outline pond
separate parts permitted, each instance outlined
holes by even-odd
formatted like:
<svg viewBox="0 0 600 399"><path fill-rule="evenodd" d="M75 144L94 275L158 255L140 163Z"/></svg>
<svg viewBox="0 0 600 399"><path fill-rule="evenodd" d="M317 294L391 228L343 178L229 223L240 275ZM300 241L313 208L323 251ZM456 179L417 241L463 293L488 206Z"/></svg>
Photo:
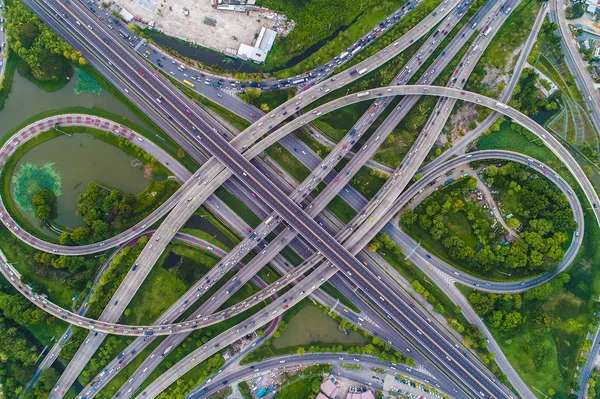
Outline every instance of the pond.
<svg viewBox="0 0 600 399"><path fill-rule="evenodd" d="M42 165L49 162L54 162L56 169L62 177L62 194L57 200L57 217L54 221L59 225L72 229L85 225L83 219L76 214L78 196L85 191L90 182L97 181L124 192L136 194L144 190L150 182L144 178L142 167L133 167L131 163L135 158L129 155L119 148L97 139L92 134L81 133L70 136L65 135L57 137L37 145L25 153L18 161L15 172L19 170L21 165L28 162L38 165ZM22 212L23 216L36 226L40 224L29 212ZM42 227L44 233L54 235L48 228Z"/></svg>
<svg viewBox="0 0 600 399"><path fill-rule="evenodd" d="M178 53L187 58L201 62L207 66L213 67L215 66L227 71L234 72L252 73L261 71L252 63L214 51L203 47L180 41L179 39L159 33L152 33L149 37L157 44L174 50Z"/></svg>
<svg viewBox="0 0 600 399"><path fill-rule="evenodd" d="M194 214L188 221L184 227L185 228L197 229L215 237L218 240L225 245L230 248L234 248L236 245L225 233L209 221L198 214ZM227 248L223 248L221 249L227 250Z"/></svg>
<svg viewBox="0 0 600 399"><path fill-rule="evenodd" d="M360 344L368 341L364 336L352 330L347 330L348 335L338 329L339 323L323 313L321 309L313 305L307 305L300 310L290 319L286 328L277 339L273 340L273 346L278 349L292 346L303 345L307 345L312 343L353 344Z"/></svg>
<svg viewBox="0 0 600 399"><path fill-rule="evenodd" d="M24 78L15 72L11 90L4 106L0 111L0 137L5 135L13 128L24 121L42 112L71 107L84 107L92 109L101 109L125 117L130 121L147 129L153 131L151 127L142 120L116 97L105 90L98 96L89 93L75 94L74 89L78 78L75 74L64 88L54 92L46 92L40 89L32 82Z"/></svg>

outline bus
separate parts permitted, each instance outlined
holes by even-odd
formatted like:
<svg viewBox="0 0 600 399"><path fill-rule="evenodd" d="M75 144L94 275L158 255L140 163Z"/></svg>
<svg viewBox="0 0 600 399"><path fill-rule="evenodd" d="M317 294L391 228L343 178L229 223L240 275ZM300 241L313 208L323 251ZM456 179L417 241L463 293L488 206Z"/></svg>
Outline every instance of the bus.
<svg viewBox="0 0 600 399"><path fill-rule="evenodd" d="M291 84L296 85L303 83L306 81L306 78L302 78L302 79L295 80L291 82Z"/></svg>
<svg viewBox="0 0 600 399"><path fill-rule="evenodd" d="M187 80L183 80L184 83L189 86L193 88L195 87L195 84Z"/></svg>

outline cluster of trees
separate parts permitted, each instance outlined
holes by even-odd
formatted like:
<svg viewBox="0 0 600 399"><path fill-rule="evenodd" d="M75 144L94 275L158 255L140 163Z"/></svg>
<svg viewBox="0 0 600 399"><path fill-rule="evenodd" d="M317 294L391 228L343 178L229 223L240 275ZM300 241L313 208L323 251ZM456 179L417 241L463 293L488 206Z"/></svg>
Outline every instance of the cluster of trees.
<svg viewBox="0 0 600 399"><path fill-rule="evenodd" d="M56 200L56 195L51 190L47 189L43 189L33 196L32 200L32 204L34 208L34 214L36 218L41 220L46 221L52 218L55 211L54 207Z"/></svg>
<svg viewBox="0 0 600 399"><path fill-rule="evenodd" d="M35 362L39 354L37 341L28 333L24 332L26 327L52 322L53 319L33 305L11 287L6 280L1 280L0 285L0 342L0 383L2 387L0 391L6 399L17 398L21 393L24 386L28 383L35 372ZM27 393L23 398L28 399L46 398L52 387L59 377L53 369L41 376L40 382L35 389Z"/></svg>
<svg viewBox="0 0 600 399"><path fill-rule="evenodd" d="M264 112L268 112L270 109L269 105L265 103L261 103L260 100L262 93L260 89L256 88L249 87L244 90L244 92L240 93L239 96L245 103L251 104L255 106L260 108Z"/></svg>
<svg viewBox="0 0 600 399"><path fill-rule="evenodd" d="M130 227L154 209L176 190L177 183L171 180L165 180L158 182L152 182L147 190L142 195L125 194L118 190L108 190L102 187L97 182L90 183L86 191L79 196L78 200L77 215L82 217L86 225L75 229L71 232L63 232L58 239L62 245L84 244L101 241Z"/></svg>
<svg viewBox="0 0 600 399"><path fill-rule="evenodd" d="M122 248L112 259L107 270L104 271L98 283L95 287L88 301L89 304L88 317L92 318L96 318L100 315L101 310L113 295L121 281L129 270L131 266L148 241L148 236L142 236L134 246Z"/></svg>
<svg viewBox="0 0 600 399"><path fill-rule="evenodd" d="M571 6L567 7L566 11L566 15L567 19L576 19L581 17L584 15L585 11L586 4L584 3L575 3Z"/></svg>
<svg viewBox="0 0 600 399"><path fill-rule="evenodd" d="M520 294L489 294L476 291L469 295L469 300L478 314L489 318L491 322L492 327L502 330L508 330L517 327L522 322L522 315L520 311L522 307L522 299Z"/></svg>
<svg viewBox="0 0 600 399"><path fill-rule="evenodd" d="M469 296L469 300L478 314L486 318L490 323L492 327L502 331L506 331L518 327L524 319L523 311L529 308L534 308L531 302L538 301L543 301L547 299L551 296L563 290L564 285L570 281L570 276L566 273L561 273L549 282L533 288L527 291L523 294L499 294L476 291L472 292ZM542 311L537 311L533 314L532 321L534 327L534 331L541 333L545 333L551 326L552 321L549 315Z"/></svg>
<svg viewBox="0 0 600 399"><path fill-rule="evenodd" d="M401 247L397 246L395 242L391 239L387 233L380 233L369 243L369 250L372 252L376 252L382 249L389 251L395 258L397 260L401 262L403 261L403 252Z"/></svg>
<svg viewBox="0 0 600 399"><path fill-rule="evenodd" d="M406 210L400 218L405 227L417 223L419 227L429 232L432 239L441 243L446 249L449 257L471 267L485 272L498 265L510 268L527 268L531 270L552 270L562 259L565 253L561 246L567 241L567 234L572 232L576 225L567 199L558 189L529 169L518 164L508 163L502 167L488 166L485 175L486 181L510 195L518 195L518 209L513 210L515 216L508 221L509 227L522 228L522 238L502 246L491 228L491 222L485 211L465 195L476 186L476 182L472 177L446 194L442 193L428 198L413 210ZM462 211L470 223L471 232L477 239L477 247L469 246L447 227L448 216Z"/></svg>
<svg viewBox="0 0 600 399"><path fill-rule="evenodd" d="M86 225L73 230L71 233L63 232L59 239L61 244L66 245L74 243L79 244L83 244L100 241L110 237L113 229L110 224L118 218L125 218L131 216L136 200L135 196L131 194L125 195L121 192L117 190L106 190L97 183L94 182L89 184L87 190L78 197L77 215L82 217Z"/></svg>
<svg viewBox="0 0 600 399"><path fill-rule="evenodd" d="M541 84L546 87L548 85L546 81L540 79L536 71L530 68L525 68L519 80L519 84L515 87L513 97L509 102L510 105L524 113L525 115L532 116L537 114L539 109L543 108L546 110L553 110L558 108L558 105L556 101L551 101L547 98L540 98L537 83Z"/></svg>
<svg viewBox="0 0 600 399"><path fill-rule="evenodd" d="M87 64L80 52L75 50L42 22L19 0L14 0L11 5L7 5L5 15L7 21L6 28L6 38L12 50L16 52L23 62L19 67L20 72L32 76L36 79L45 81L59 79L65 75L65 67L69 61L81 65Z"/></svg>

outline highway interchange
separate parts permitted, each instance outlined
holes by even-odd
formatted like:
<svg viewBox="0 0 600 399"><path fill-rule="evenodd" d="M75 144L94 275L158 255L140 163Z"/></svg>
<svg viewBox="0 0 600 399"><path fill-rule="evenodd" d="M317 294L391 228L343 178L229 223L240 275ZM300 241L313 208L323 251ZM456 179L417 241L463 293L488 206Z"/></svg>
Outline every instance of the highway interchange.
<svg viewBox="0 0 600 399"><path fill-rule="evenodd" d="M163 96L162 107L165 108L170 120L181 128L181 134L186 135L208 154L214 154L253 191L298 232L313 246L345 273L345 277L352 281L358 287L369 285L380 294L379 299L375 297L370 298L383 309L388 308L396 322L401 321L404 317L404 312L411 312L410 308L400 309L392 304L388 307L390 300L384 302L383 298L393 298L397 295L392 291L385 291L386 287L375 287L379 282L371 271L365 280L360 276L358 271L362 268L361 263L354 257L352 253L347 251L317 223L313 221L311 213L307 208L306 213L294 203L292 198L285 194L275 185L263 177L258 170L234 149L245 150L244 156L251 158L258 154L269 145L282 138L301 125L315 118L317 113L325 113L357 101L357 95L350 95L317 108L314 113L306 114L267 136L268 137L251 147L251 143L278 123L285 119L287 114L286 105L292 110L300 109L324 94L317 90L318 86L337 85L337 83L323 82L312 87L288 103L269 113L268 118L264 118L264 123L260 120L235 139L228 143L222 130L209 126L204 118L196 115L197 109L192 106L183 109L194 110L189 113L182 111L182 107L173 105L182 101L181 96L167 88L162 90ZM364 93L359 100L364 100L390 96L411 94L413 99L419 95L434 95L476 102L508 115L519 123L533 131L549 145L551 149L566 161L568 168L571 161L571 171L583 185L586 195L592 204L598 204L597 197L593 191L585 188L589 183L578 166L558 142L553 142L552 137L539 126L535 124L522 115L500 103L484 97L454 89L447 89L435 86L402 86L371 90L373 93ZM189 197L190 201L183 201L188 195L179 195L179 201L171 215L177 214L178 207L185 208L191 208L202 203L209 193L228 178L230 174L224 172L213 158L204 165L196 176L197 180L203 180L196 184L194 179L190 184L190 192L196 193L196 197ZM450 354L456 360L448 366L452 370L457 363L459 368L466 371L452 371L456 378L460 379L475 395L482 395L474 388L481 383L486 391L492 396L497 397L506 395L499 386L487 377L483 377L482 381L473 380L469 373L479 371L472 368L471 361L450 345L443 351ZM145 83L145 79L153 80L151 73L142 63L139 70L130 68L123 62L112 58L112 64L120 65L125 76L152 99L156 89ZM180 217L173 217L171 224L163 224L155 234L160 234L160 239L164 242L170 241L170 234L161 235L182 225L188 218ZM386 56L377 55L356 66L356 70L363 69L363 63L371 68L384 61ZM315 288L307 289L308 285L314 283L314 287L320 283L312 277L317 273L313 273L292 289L297 293L300 287L306 288L306 292ZM120 296L130 299L139 285L136 281L132 281L127 284ZM124 309L126 303L107 308L108 314L101 316L101 320L118 317L120 308ZM323 264L316 269L322 273L316 277L326 278L336 272L336 268ZM388 200L380 202L386 206L374 204L371 208L378 208L380 214L386 213L392 205L391 201L395 201L395 196L390 196ZM157 257L143 252L138 261L147 265L149 271ZM276 308L284 302L280 299L270 305L275 313L266 314L259 322L263 324L271 315L279 313L283 310ZM359 229L370 234L376 230L362 220L352 230ZM391 47L388 56L394 51L404 48L415 39L405 39L406 35L397 42L404 40L402 44ZM346 83L357 78L349 74L354 70L348 70L338 75L337 80L344 79ZM423 325L419 325L428 336L430 330L434 334L440 333L429 327L425 321ZM152 384L148 391L150 396L160 388L160 381ZM424 157L427 146L422 146L419 150L419 155L415 154L415 158ZM287 297L290 303L295 302L305 293ZM86 248L85 251L94 251L107 249L98 243L95 248ZM365 245L353 244L352 252L360 250ZM224 333L223 342L236 335L232 333ZM68 250L61 248L52 248L61 253ZM136 278L143 280L143 273L137 273ZM358 231L353 237L359 236L363 239L369 235L359 235ZM417 167L421 162L415 162L408 166ZM216 173L220 173L218 178L209 181ZM387 223L387 219L377 217L377 221L384 220L383 224ZM260 127L266 123L270 124L269 129ZM436 342L429 342L427 346L437 346ZM210 352L211 348L202 348L206 350L203 356ZM426 22L421 30L426 31L428 26ZM143 78L139 73L140 70L145 70ZM98 42L97 36L89 40ZM347 230L343 232L348 236L351 230ZM161 252L164 247L151 252ZM158 247L158 239L152 244ZM416 341L422 340L412 334ZM83 29L86 34L93 32ZM191 129L194 133L190 133L190 126L196 127ZM436 357L434 350L430 355ZM437 356L439 362L444 360ZM186 330L182 327L179 332ZM407 173L403 176L412 176ZM119 244L117 239L114 245ZM365 296L374 296L366 293ZM598 218L597 210L595 210L596 216ZM181 367L182 371L187 367ZM157 77L156 81L162 80ZM173 374L171 378L177 376ZM75 29L74 25L70 26Z"/></svg>

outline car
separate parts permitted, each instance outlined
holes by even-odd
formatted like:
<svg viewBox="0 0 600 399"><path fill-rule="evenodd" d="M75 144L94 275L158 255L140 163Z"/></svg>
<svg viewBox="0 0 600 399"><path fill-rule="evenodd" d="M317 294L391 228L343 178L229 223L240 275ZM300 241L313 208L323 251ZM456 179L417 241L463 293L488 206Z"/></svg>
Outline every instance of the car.
<svg viewBox="0 0 600 399"><path fill-rule="evenodd" d="M249 115L253 118L256 118L256 115L253 113L252 113Z"/></svg>
<svg viewBox="0 0 600 399"><path fill-rule="evenodd" d="M143 71L140 71L138 72L141 77L144 77L145 75Z"/></svg>
<svg viewBox="0 0 600 399"><path fill-rule="evenodd" d="M185 112L189 115L191 115L192 114L190 110L188 109L186 109Z"/></svg>

